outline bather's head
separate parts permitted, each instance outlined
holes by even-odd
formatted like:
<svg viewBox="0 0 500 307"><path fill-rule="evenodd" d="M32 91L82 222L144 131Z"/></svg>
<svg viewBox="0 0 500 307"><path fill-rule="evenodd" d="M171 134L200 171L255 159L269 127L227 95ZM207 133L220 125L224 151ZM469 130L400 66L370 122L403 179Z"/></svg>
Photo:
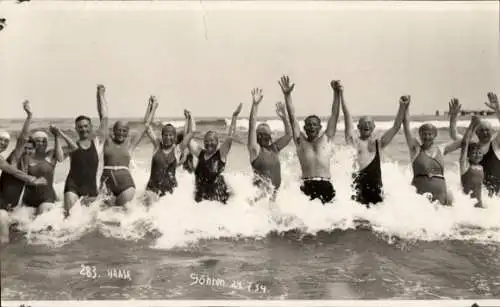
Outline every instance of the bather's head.
<svg viewBox="0 0 500 307"><path fill-rule="evenodd" d="M257 141L258 144L263 147L269 147L272 143L272 134L270 126L266 123L262 123L258 125L256 129Z"/></svg>
<svg viewBox="0 0 500 307"><path fill-rule="evenodd" d="M218 148L219 143L219 139L218 134L214 131L209 131L205 134L204 139L204 147L206 151L209 155L215 152Z"/></svg>
<svg viewBox="0 0 500 307"><path fill-rule="evenodd" d="M177 138L177 131L175 127L171 124L167 124L162 127L161 133L162 137L162 144L165 148L169 148L174 145L176 144Z"/></svg>
<svg viewBox="0 0 500 307"><path fill-rule="evenodd" d="M128 122L124 121L117 121L113 126L113 140L115 143L120 144L124 142L127 138L129 133L130 128Z"/></svg>
<svg viewBox="0 0 500 307"><path fill-rule="evenodd" d="M488 121L482 120L481 120L479 124L475 130L476 135L478 138L480 143L484 144L490 142L493 136L493 129L491 125Z"/></svg>
<svg viewBox="0 0 500 307"><path fill-rule="evenodd" d="M8 132L4 130L0 130L0 153L5 151L8 148L10 141L11 138L9 133Z"/></svg>
<svg viewBox="0 0 500 307"><path fill-rule="evenodd" d="M424 148L428 148L432 145L434 141L437 136L437 129L434 125L427 123L422 125L421 125L418 130L419 136L421 141Z"/></svg>
<svg viewBox="0 0 500 307"><path fill-rule="evenodd" d="M368 116L364 116L359 119L357 127L359 132L360 137L363 141L364 140L368 139L372 134L375 128L375 124L374 119Z"/></svg>
<svg viewBox="0 0 500 307"><path fill-rule="evenodd" d="M309 140L312 140L318 137L322 129L321 120L317 115L310 115L305 119L304 124L304 130Z"/></svg>

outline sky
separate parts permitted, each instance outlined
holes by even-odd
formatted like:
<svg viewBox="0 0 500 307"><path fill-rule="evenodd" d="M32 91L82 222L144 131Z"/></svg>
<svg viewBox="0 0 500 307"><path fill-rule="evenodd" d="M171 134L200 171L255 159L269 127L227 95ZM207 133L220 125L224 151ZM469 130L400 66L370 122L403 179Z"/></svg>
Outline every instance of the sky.
<svg viewBox="0 0 500 307"><path fill-rule="evenodd" d="M242 116L248 116L251 103L250 91L254 87L262 88L265 96L258 115L274 116L274 103L283 99L277 80L287 73L296 84L293 99L297 115L302 116L314 113L323 116L328 115L331 108L332 92L328 82L339 78L344 84L346 101L353 115L390 115L396 113L399 95L412 94L411 114L432 114L437 110L444 111L451 96L459 98L465 108L482 108L488 91L500 92L499 1L479 2L355 2L197 2L67 2L33 1L21 4L1 1L0 16L7 19L6 26L0 33L0 118L15 118L24 117L20 102L30 99L35 116L41 118L72 117L82 114L97 116L95 94L96 84L106 84L110 117L142 117L150 94L157 96L160 103L157 115L161 117L182 117L185 107L198 117L229 117L238 103L244 103Z"/></svg>

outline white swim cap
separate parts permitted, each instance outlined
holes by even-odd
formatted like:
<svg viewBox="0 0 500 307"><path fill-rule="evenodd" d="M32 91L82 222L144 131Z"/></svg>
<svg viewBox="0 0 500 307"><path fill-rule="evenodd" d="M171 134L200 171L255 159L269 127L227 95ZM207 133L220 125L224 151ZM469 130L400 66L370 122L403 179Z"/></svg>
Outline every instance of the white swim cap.
<svg viewBox="0 0 500 307"><path fill-rule="evenodd" d="M0 130L0 138L9 140L11 139L10 135L7 131L3 130Z"/></svg>
<svg viewBox="0 0 500 307"><path fill-rule="evenodd" d="M48 139L48 134L43 131L37 131L32 133L32 137L33 139L37 138L41 138Z"/></svg>

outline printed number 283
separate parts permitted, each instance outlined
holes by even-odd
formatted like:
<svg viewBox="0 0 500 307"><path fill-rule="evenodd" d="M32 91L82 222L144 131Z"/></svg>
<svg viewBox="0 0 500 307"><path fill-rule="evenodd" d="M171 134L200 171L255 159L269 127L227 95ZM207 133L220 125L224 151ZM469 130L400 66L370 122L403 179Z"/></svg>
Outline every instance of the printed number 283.
<svg viewBox="0 0 500 307"><path fill-rule="evenodd" d="M81 266L80 275L85 276L88 278L92 278L93 279L97 278L97 271L95 266L87 266L83 264L81 264Z"/></svg>

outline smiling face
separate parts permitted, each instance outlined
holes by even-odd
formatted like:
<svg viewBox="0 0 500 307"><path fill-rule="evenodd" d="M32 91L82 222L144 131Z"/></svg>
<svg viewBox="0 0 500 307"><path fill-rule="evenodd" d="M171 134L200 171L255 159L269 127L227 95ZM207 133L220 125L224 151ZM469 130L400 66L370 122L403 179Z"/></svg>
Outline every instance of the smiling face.
<svg viewBox="0 0 500 307"><path fill-rule="evenodd" d="M437 131L436 127L430 124L423 124L419 129L419 136L421 141L424 148L428 148L432 146L433 142L437 135Z"/></svg>
<svg viewBox="0 0 500 307"><path fill-rule="evenodd" d="M490 142L493 135L493 131L490 123L485 121L481 121L475 131L476 135L481 143L486 143Z"/></svg>
<svg viewBox="0 0 500 307"><path fill-rule="evenodd" d="M475 143L472 143L469 145L468 154L469 163L472 164L476 165L480 163L483 157L483 154L481 150L481 146L479 144Z"/></svg>
<svg viewBox="0 0 500 307"><path fill-rule="evenodd" d="M321 125L321 121L318 116L312 115L305 119L304 126L304 130L309 140L315 139L319 134L321 131L322 126Z"/></svg>
<svg viewBox="0 0 500 307"><path fill-rule="evenodd" d="M272 139L271 130L268 124L262 123L257 127L256 132L257 138L257 142L260 146L265 147L269 147L272 143Z"/></svg>
<svg viewBox="0 0 500 307"><path fill-rule="evenodd" d="M219 142L217 134L213 131L210 131L206 133L204 139L204 147L207 153L210 154L214 153L217 150Z"/></svg>
<svg viewBox="0 0 500 307"><path fill-rule="evenodd" d="M375 126L373 119L369 117L363 117L359 119L357 127L358 127L359 134L361 139L368 139L372 134L374 130Z"/></svg>
<svg viewBox="0 0 500 307"><path fill-rule="evenodd" d="M30 139L26 144L25 142L24 149L24 154L31 157L35 155L36 150L35 147L36 147L35 144L34 140Z"/></svg>
<svg viewBox="0 0 500 307"><path fill-rule="evenodd" d="M177 139L176 130L172 125L165 125L162 129L162 143L164 147L169 148L175 144Z"/></svg>
<svg viewBox="0 0 500 307"><path fill-rule="evenodd" d="M117 121L113 127L113 141L116 143L120 144L124 142L127 138L129 133L129 127L127 123L123 121Z"/></svg>
<svg viewBox="0 0 500 307"><path fill-rule="evenodd" d="M92 127L91 122L88 118L84 117L79 117L75 122L75 129L78 135L81 140L88 139L92 131Z"/></svg>

